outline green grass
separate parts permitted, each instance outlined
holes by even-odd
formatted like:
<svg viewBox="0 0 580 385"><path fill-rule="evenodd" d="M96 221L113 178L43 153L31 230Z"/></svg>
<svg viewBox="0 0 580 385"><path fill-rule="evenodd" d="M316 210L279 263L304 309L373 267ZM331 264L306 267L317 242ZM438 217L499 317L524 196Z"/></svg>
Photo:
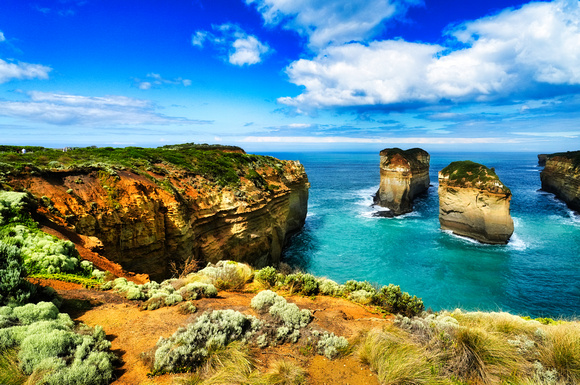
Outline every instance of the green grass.
<svg viewBox="0 0 580 385"><path fill-rule="evenodd" d="M449 183L452 185L466 185L485 184L489 182L499 182L501 189L510 194L510 191L499 179L493 168L489 168L484 165L471 161L468 160L464 161L456 161L451 163L439 172L443 175L449 177Z"/></svg>
<svg viewBox="0 0 580 385"><path fill-rule="evenodd" d="M16 146L0 146L0 174L10 172L15 173L24 172L26 168L42 172L48 170L57 169L66 170L78 168L92 168L107 169L111 175L115 175L115 169L129 168L134 171L144 172L148 171L165 173L158 166L162 164L174 166L179 169L204 177L222 186L237 186L240 182L240 175L246 175L249 166L270 166L280 171L279 161L272 157L246 154L240 147L188 143L184 144L151 148L132 147L118 148L109 147L97 148L93 147L77 148L64 152L60 150L38 147ZM16 151L23 148L27 149L27 154L17 154ZM269 185L265 184L262 188L266 189Z"/></svg>
<svg viewBox="0 0 580 385"><path fill-rule="evenodd" d="M547 155L547 159L550 159L557 156L558 157L562 157L571 160L574 167L575 168L579 168L580 166L580 151L570 151L568 152L562 152L550 154Z"/></svg>
<svg viewBox="0 0 580 385"><path fill-rule="evenodd" d="M47 279L79 284L86 288L94 288L99 286L102 282L99 280L85 277L73 274L64 274L34 274L27 276L31 278Z"/></svg>

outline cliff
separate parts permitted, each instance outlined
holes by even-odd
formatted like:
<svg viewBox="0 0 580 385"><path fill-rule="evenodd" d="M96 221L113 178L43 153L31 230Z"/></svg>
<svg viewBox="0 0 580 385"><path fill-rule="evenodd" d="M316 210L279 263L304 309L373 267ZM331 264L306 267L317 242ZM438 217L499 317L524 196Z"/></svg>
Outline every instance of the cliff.
<svg viewBox="0 0 580 385"><path fill-rule="evenodd" d="M572 209L576 211L580 211L580 150L574 152L558 153L547 155L545 166L544 170L540 174L542 190L555 194L558 198L562 200Z"/></svg>
<svg viewBox="0 0 580 385"><path fill-rule="evenodd" d="M439 218L442 229L451 231L456 234L472 238L484 243L495 244L506 244L514 231L513 221L510 215L511 192L499 179L494 170L470 161L462 161L454 162L439 172Z"/></svg>
<svg viewBox="0 0 580 385"><path fill-rule="evenodd" d="M414 198L428 189L430 181L429 176L429 165L430 157L427 152L419 148L415 148L404 151L398 148L383 149L380 153L380 186L375 196L375 204L389 208L394 215L400 215L412 211L412 203Z"/></svg>
<svg viewBox="0 0 580 385"><path fill-rule="evenodd" d="M150 274L152 278L167 277L172 262L179 266L191 257L204 263L227 259L243 261L258 267L279 262L283 247L291 234L302 227L306 216L309 183L302 165L298 162L245 154L240 148L182 145L152 149L134 148L112 149L83 148L65 152L41 148L21 155L6 151L0 154L0 180L4 189L27 190L37 198L40 205L39 212L51 221L80 235L105 257L130 271Z"/></svg>

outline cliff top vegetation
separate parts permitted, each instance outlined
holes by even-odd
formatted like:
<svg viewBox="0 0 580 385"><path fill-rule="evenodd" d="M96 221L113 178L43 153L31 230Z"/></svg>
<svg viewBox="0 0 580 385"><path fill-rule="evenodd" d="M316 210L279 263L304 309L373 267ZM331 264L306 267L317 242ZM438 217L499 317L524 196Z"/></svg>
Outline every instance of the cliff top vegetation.
<svg viewBox="0 0 580 385"><path fill-rule="evenodd" d="M474 187L487 190L493 192L498 192L511 194L509 188L502 183L493 168L489 168L484 165L471 161L467 160L465 161L456 161L451 163L446 167L440 171L440 176L449 178L447 184L451 186L462 187Z"/></svg>
<svg viewBox="0 0 580 385"><path fill-rule="evenodd" d="M550 154L547 155L547 159L551 159L555 157L562 157L571 160L574 168L579 168L580 166L580 151L569 151L567 152L561 152Z"/></svg>
<svg viewBox="0 0 580 385"><path fill-rule="evenodd" d="M93 147L62 149L53 149L41 147L23 146L0 146L0 173L7 172L19 173L26 170L45 171L65 171L83 168L103 168L120 169L127 168L135 172L156 171L158 165L170 165L182 170L202 176L223 186L239 184L239 176L248 173L249 166L269 166L279 171L283 162L273 157L247 154L240 147L187 143L153 148L131 147L118 148L108 147L97 148ZM26 152L22 153L23 148Z"/></svg>
<svg viewBox="0 0 580 385"><path fill-rule="evenodd" d="M388 161L384 165L389 165L391 160L395 155L399 155L405 159L412 167L423 167L426 165L419 159L422 157L429 156L428 152L420 148L412 148L407 150L403 150L395 147L396 148L390 148L384 149L380 152L380 156L388 157Z"/></svg>

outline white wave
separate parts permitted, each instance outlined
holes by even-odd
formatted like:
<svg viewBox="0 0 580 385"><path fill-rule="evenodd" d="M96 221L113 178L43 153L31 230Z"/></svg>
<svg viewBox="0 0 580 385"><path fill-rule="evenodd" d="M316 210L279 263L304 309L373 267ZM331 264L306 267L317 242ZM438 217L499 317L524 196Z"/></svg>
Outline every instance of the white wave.
<svg viewBox="0 0 580 385"><path fill-rule="evenodd" d="M450 235L455 238L459 240L464 241L468 243L483 246L489 246L471 238L459 235L454 233L450 230L441 230L445 233Z"/></svg>
<svg viewBox="0 0 580 385"><path fill-rule="evenodd" d="M568 215L569 219L573 224L580 225L580 215L576 212L573 210L568 210Z"/></svg>
<svg viewBox="0 0 580 385"><path fill-rule="evenodd" d="M522 239L514 232L511 237L511 238L508 243L508 247L512 248L519 251L522 251L528 248L528 244Z"/></svg>

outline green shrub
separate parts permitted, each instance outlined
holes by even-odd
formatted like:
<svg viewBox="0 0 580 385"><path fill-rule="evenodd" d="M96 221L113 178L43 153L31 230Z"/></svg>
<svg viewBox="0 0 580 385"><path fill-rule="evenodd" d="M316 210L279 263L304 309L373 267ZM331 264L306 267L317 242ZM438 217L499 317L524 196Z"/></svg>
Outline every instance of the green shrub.
<svg viewBox="0 0 580 385"><path fill-rule="evenodd" d="M318 279L319 285L319 292L324 295L329 296L340 296L344 294L345 289L345 285L340 285L334 281L326 278Z"/></svg>
<svg viewBox="0 0 580 385"><path fill-rule="evenodd" d="M277 278L277 272L275 268L270 266L267 266L255 272L254 277L257 281L267 288L275 287Z"/></svg>
<svg viewBox="0 0 580 385"><path fill-rule="evenodd" d="M421 299L415 296L412 296L405 292L402 292L399 286L390 284L387 286L383 286L379 292L375 296L373 303L383 308L392 313L400 313L409 316L413 316L421 314L424 310L424 305Z"/></svg>
<svg viewBox="0 0 580 385"><path fill-rule="evenodd" d="M226 347L231 342L239 340L248 340L262 327L262 322L254 317L245 315L240 312L229 310L217 310L210 313L205 313L198 317L194 323L190 324L185 328L181 328L173 335L167 339L161 338L157 344L157 349L155 353L154 368L156 372L178 372L189 371L201 365L208 357L212 350Z"/></svg>
<svg viewBox="0 0 580 385"><path fill-rule="evenodd" d="M252 270L248 265L234 261L223 260L217 262L215 265L210 263L203 269L192 275L188 276L189 277L193 276L199 279L204 279L215 286L217 289L230 290L237 290L243 288L246 283L252 278L253 274Z"/></svg>
<svg viewBox="0 0 580 385"><path fill-rule="evenodd" d="M370 293L376 293L376 290L372 284L366 281L362 281L350 280L344 284L344 292L347 293L363 290Z"/></svg>
<svg viewBox="0 0 580 385"><path fill-rule="evenodd" d="M303 328L310 322L311 314L308 309L304 309L300 310L296 304L288 303L284 298L269 290L265 290L257 294L251 301L251 307L259 311L267 312L275 318L284 322L285 326L294 329Z"/></svg>
<svg viewBox="0 0 580 385"><path fill-rule="evenodd" d="M337 336L332 333L325 332L321 335L317 345L318 354L322 354L331 360L338 356L347 349L348 345L348 341L343 337Z"/></svg>
<svg viewBox="0 0 580 385"><path fill-rule="evenodd" d="M0 305L10 304L8 303L19 304L26 303L35 291L35 287L25 280L26 272L22 265L22 259L18 248L6 244L0 240Z"/></svg>
<svg viewBox="0 0 580 385"><path fill-rule="evenodd" d="M0 308L0 315L5 320L0 327L0 352L4 352L8 349L18 349L18 365L23 374L39 379L38 383L58 385L78 385L82 384L93 385L108 384L112 378L113 368L112 361L115 357L109 352L110 344L105 338L105 334L101 327L91 328L83 324L76 326L67 314L60 313L54 304L45 302L36 303L14 308L4 307Z"/></svg>
<svg viewBox="0 0 580 385"><path fill-rule="evenodd" d="M296 273L287 275L285 281L284 285L289 289L291 293L298 293L309 296L314 295L318 293L318 280L314 276L310 274L300 273Z"/></svg>

